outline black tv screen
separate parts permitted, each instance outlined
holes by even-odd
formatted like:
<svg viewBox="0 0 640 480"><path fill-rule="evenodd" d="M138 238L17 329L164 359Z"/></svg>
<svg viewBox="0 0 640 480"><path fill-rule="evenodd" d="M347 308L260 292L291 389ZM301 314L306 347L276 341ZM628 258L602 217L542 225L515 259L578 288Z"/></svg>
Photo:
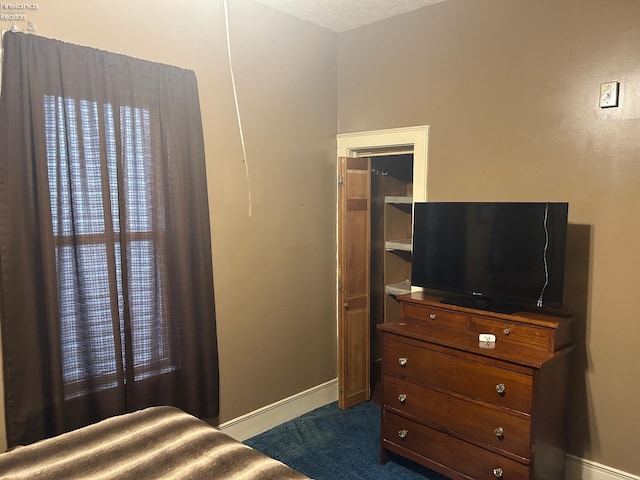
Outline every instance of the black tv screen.
<svg viewBox="0 0 640 480"><path fill-rule="evenodd" d="M568 203L464 202L426 202L415 204L412 263L412 284L416 286L464 295L446 300L446 302L505 312L513 312L524 306L543 307L560 307L562 302L568 207Z"/></svg>

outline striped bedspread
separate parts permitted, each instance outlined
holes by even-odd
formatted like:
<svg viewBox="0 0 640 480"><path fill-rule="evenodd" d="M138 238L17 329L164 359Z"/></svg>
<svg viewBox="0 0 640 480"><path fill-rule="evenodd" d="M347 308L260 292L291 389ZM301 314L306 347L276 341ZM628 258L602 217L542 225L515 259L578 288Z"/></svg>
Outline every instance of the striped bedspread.
<svg viewBox="0 0 640 480"><path fill-rule="evenodd" d="M204 422L173 407L152 407L147 409L107 419L99 423L0 454L0 479L48 480L89 479L94 480L133 479L137 480L158 479L225 479L296 480L309 478L235 440Z"/></svg>

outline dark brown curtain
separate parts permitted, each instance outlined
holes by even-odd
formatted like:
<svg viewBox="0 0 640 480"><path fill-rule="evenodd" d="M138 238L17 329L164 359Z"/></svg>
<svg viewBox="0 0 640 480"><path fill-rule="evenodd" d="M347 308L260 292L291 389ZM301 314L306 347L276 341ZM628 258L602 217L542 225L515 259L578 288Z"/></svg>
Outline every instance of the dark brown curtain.
<svg viewBox="0 0 640 480"><path fill-rule="evenodd" d="M7 434L9 446L31 442L114 415L154 405L173 405L202 418L218 416L218 368L209 217L201 120L196 80L194 72L26 34L6 33L0 105L0 197L1 323Z"/></svg>

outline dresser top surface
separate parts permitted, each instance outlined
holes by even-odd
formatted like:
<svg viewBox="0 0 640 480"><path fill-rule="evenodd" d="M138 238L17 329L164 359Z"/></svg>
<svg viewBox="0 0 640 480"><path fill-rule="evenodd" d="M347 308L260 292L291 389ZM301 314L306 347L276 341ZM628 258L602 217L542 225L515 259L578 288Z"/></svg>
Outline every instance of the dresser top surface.
<svg viewBox="0 0 640 480"><path fill-rule="evenodd" d="M420 291L403 295L398 297L400 301L422 305L426 305L476 316L485 316L493 318L525 323L531 325L547 328L556 328L562 323L571 322L574 318L567 313L559 311L550 313L548 310L532 311L523 310L510 314L498 313L484 310L449 304L445 304L441 301L447 298L445 297Z"/></svg>

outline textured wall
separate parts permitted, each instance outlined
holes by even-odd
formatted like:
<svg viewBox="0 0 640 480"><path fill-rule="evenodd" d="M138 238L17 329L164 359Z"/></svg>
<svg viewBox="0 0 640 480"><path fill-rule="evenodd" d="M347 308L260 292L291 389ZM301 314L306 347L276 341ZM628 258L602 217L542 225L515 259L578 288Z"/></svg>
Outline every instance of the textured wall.
<svg viewBox="0 0 640 480"><path fill-rule="evenodd" d="M640 438L640 383L636 381L640 358L636 352L640 339L636 302L640 285L640 254L638 250L640 207L640 134L640 27L640 2L632 0L451 0L338 35L338 127L339 133L425 124L430 126L428 184L429 200L457 200L570 201L566 289L566 308L577 314L577 337L568 420L570 453L640 475L640 457L636 454ZM599 83L615 80L621 83L620 108L598 109Z"/></svg>

